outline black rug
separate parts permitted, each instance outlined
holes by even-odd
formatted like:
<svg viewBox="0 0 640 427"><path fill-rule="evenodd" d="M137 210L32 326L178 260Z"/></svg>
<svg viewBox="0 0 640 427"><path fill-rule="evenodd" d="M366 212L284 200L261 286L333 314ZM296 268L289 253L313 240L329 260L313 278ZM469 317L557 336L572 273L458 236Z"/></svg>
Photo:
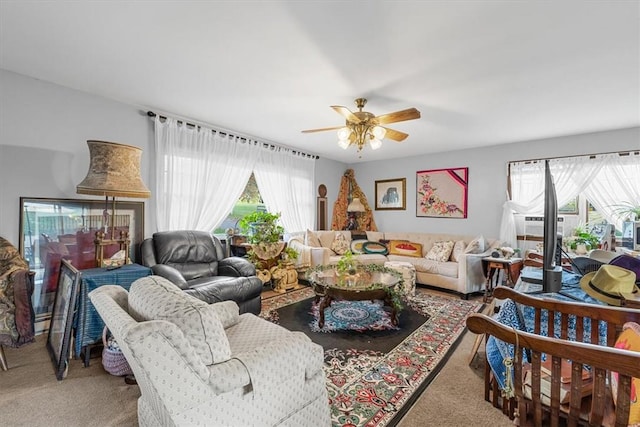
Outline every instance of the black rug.
<svg viewBox="0 0 640 427"><path fill-rule="evenodd" d="M350 302L334 301L330 307L325 310L325 326L322 331L317 328L317 317L313 313L318 311L313 297L281 308L277 310L277 319L271 319L290 330L302 331L315 342L326 348L370 350L386 353L390 351L402 342L409 334L415 330L428 319L429 315L419 313L410 307L405 307L399 315L399 324L397 329L391 325L389 307L367 307L367 305L382 305L379 301L372 304L368 302ZM371 316L351 322L359 324L361 330L336 330L328 331L334 315L334 310L341 310L340 303L344 304L355 305L362 310L368 309L375 314L376 309L383 318L379 321ZM376 325L383 324L385 328L380 330L366 328L372 322Z"/></svg>

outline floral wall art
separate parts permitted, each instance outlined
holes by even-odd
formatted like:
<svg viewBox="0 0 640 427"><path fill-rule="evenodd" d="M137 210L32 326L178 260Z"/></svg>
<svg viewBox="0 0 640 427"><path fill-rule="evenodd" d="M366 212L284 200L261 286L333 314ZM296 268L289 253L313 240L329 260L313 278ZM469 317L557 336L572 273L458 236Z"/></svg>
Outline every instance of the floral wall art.
<svg viewBox="0 0 640 427"><path fill-rule="evenodd" d="M416 175L416 217L423 217L452 218L467 218L468 168L457 168L417 171Z"/></svg>

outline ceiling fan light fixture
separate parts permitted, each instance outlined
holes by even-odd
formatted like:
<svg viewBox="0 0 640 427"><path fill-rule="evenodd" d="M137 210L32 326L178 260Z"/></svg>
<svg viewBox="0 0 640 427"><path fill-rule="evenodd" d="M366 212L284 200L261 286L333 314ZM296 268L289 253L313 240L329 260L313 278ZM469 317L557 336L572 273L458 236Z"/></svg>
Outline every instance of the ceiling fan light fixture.
<svg viewBox="0 0 640 427"><path fill-rule="evenodd" d="M339 141L348 141L351 133L351 131L348 127L344 127L340 129L339 129L337 133L337 134Z"/></svg>
<svg viewBox="0 0 640 427"><path fill-rule="evenodd" d="M372 150L376 150L380 148L382 145L382 141L379 139L375 138L370 140L370 145Z"/></svg>
<svg viewBox="0 0 640 427"><path fill-rule="evenodd" d="M340 139L338 142L338 144L341 148L346 150L350 145L350 143L349 139Z"/></svg>
<svg viewBox="0 0 640 427"><path fill-rule="evenodd" d="M372 133L375 138L375 139L380 140L384 139L385 135L386 135L386 131L383 127L379 126L375 126L372 130Z"/></svg>

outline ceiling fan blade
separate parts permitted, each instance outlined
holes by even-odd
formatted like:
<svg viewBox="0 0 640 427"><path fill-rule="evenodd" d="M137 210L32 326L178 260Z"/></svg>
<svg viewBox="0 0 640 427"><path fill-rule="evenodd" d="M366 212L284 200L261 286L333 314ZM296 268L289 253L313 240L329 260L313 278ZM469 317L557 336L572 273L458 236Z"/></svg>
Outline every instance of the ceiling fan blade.
<svg viewBox="0 0 640 427"><path fill-rule="evenodd" d="M404 110L382 115L376 117L377 122L380 124L387 124L392 123L409 120L417 119L421 117L420 113L417 109L413 108L409 108Z"/></svg>
<svg viewBox="0 0 640 427"><path fill-rule="evenodd" d="M358 123L360 120L356 115L347 108L343 106L331 106L333 109L344 117L350 122Z"/></svg>
<svg viewBox="0 0 640 427"><path fill-rule="evenodd" d="M309 133L325 131L336 130L340 129L344 127L344 125L342 126L331 127L314 129L307 130L303 130L302 133Z"/></svg>
<svg viewBox="0 0 640 427"><path fill-rule="evenodd" d="M386 132L384 138L393 140L397 142L401 142L407 138L408 134L388 128L384 127L384 128Z"/></svg>

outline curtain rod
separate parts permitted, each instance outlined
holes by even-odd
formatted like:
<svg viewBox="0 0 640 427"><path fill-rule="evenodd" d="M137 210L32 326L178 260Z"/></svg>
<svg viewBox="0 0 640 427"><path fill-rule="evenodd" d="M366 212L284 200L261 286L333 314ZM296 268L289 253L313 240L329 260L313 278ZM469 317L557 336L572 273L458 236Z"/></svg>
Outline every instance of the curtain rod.
<svg viewBox="0 0 640 427"><path fill-rule="evenodd" d="M636 150L630 150L628 151L601 152L603 153L586 154L569 155L553 157L534 159L521 160L517 160L509 161L508 163L522 162L523 163L531 163L546 160L553 160L566 158L579 157L588 157L592 159L600 155L614 154L618 154L621 156L627 156L631 154L639 155L640 151Z"/></svg>
<svg viewBox="0 0 640 427"><path fill-rule="evenodd" d="M286 147L281 146L271 143L254 140L260 143L267 147L272 148L283 148L291 150L293 153L297 154L314 159L319 159L319 155L313 155ZM240 136L229 133L229 132L212 129L211 130L216 132L222 135L238 138L244 141L249 142L251 139L247 137ZM176 119L178 123L182 123L187 126L196 127L203 127L202 125L191 123L185 121L180 119ZM159 115L154 112L149 110L145 113L150 117L154 117L158 116L162 119L167 119L167 116Z"/></svg>

